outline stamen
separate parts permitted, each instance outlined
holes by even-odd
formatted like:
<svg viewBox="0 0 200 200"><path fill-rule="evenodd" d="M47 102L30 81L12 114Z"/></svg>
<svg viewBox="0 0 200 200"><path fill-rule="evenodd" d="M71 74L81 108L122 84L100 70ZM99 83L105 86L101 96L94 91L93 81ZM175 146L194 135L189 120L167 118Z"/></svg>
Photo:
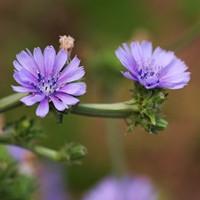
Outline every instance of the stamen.
<svg viewBox="0 0 200 200"><path fill-rule="evenodd" d="M39 73L38 75L38 85L36 86L40 92L41 92L45 95L48 96L54 93L57 88L56 82L55 78L47 79L46 81L45 77L42 77Z"/></svg>
<svg viewBox="0 0 200 200"><path fill-rule="evenodd" d="M150 88L153 86L157 85L159 82L158 75L159 74L154 72L154 70L153 72L151 68L141 68L138 73L140 77L140 81L142 85L143 84Z"/></svg>

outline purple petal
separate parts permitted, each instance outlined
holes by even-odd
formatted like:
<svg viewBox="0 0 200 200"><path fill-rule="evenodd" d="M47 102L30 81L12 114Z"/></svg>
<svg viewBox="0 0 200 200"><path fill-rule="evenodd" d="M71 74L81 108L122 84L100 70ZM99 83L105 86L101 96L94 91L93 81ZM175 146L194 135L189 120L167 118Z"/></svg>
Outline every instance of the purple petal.
<svg viewBox="0 0 200 200"><path fill-rule="evenodd" d="M83 67L79 67L77 70L73 71L72 71L61 78L58 79L58 84L62 86L63 85L67 83L79 80L85 75L85 72Z"/></svg>
<svg viewBox="0 0 200 200"><path fill-rule="evenodd" d="M122 177L118 178L114 177L107 177L96 186L84 196L83 200L157 200L158 198L158 193L151 182L145 177L138 177L134 178L130 177Z"/></svg>
<svg viewBox="0 0 200 200"><path fill-rule="evenodd" d="M131 45L131 51L134 58L137 64L137 65L141 66L142 63L143 65L144 59L146 59L145 55L143 55L143 52L139 42L132 42Z"/></svg>
<svg viewBox="0 0 200 200"><path fill-rule="evenodd" d="M168 77L164 79L160 80L160 87L170 89L180 89L187 85L190 79L190 73L188 72L183 72L185 73L180 73L180 74Z"/></svg>
<svg viewBox="0 0 200 200"><path fill-rule="evenodd" d="M32 92L36 92L36 90L37 89L33 88L29 87L31 88L19 86L11 86L14 91L16 92L25 93Z"/></svg>
<svg viewBox="0 0 200 200"><path fill-rule="evenodd" d="M67 108L69 107L61 101L61 100L56 97L52 96L50 96L50 98L52 101L56 109L60 111L63 111Z"/></svg>
<svg viewBox="0 0 200 200"><path fill-rule="evenodd" d="M45 70L44 65L44 57L40 48L38 47L36 48L34 48L33 55L35 61L41 74L44 76L45 75L45 71L43 70Z"/></svg>
<svg viewBox="0 0 200 200"><path fill-rule="evenodd" d="M80 61L77 57L76 55L72 60L63 71L60 76L60 79L62 79L62 78L67 76L68 74L73 73L73 72L78 70L79 69Z"/></svg>
<svg viewBox="0 0 200 200"><path fill-rule="evenodd" d="M46 98L42 100L38 106L36 110L36 115L43 118L44 117L48 114L49 110L49 103L47 98Z"/></svg>
<svg viewBox="0 0 200 200"><path fill-rule="evenodd" d="M44 51L44 59L45 71L46 75L50 75L52 73L54 65L56 54L55 50L53 46L47 46Z"/></svg>
<svg viewBox="0 0 200 200"><path fill-rule="evenodd" d="M174 59L170 64L161 70L159 77L160 82L160 86L164 88L175 89L179 89L184 87L189 82L190 78L190 74L191 73L187 72L186 73L187 67L184 62L179 59Z"/></svg>
<svg viewBox="0 0 200 200"><path fill-rule="evenodd" d="M124 42L123 47L124 48L120 47L115 51L115 53L116 55L122 64L122 66L123 64L125 68L134 74L136 71L136 63L130 49L130 47L126 44Z"/></svg>
<svg viewBox="0 0 200 200"><path fill-rule="evenodd" d="M57 74L58 74L64 66L66 64L68 57L68 55L64 49L61 49L56 56L54 66L54 72L52 73Z"/></svg>
<svg viewBox="0 0 200 200"><path fill-rule="evenodd" d="M155 65L160 67L164 67L166 66L173 61L174 58L176 58L173 52L171 51L166 51L162 49L159 47L157 47L154 51L152 56L152 60L153 60Z"/></svg>
<svg viewBox="0 0 200 200"><path fill-rule="evenodd" d="M137 81L138 80L136 76L133 76L130 72L126 71L128 72L122 72L122 73L124 76L125 77L131 80L133 80Z"/></svg>
<svg viewBox="0 0 200 200"><path fill-rule="evenodd" d="M56 93L56 97L57 97L66 105L74 105L78 103L79 101L80 100L70 95L63 93Z"/></svg>
<svg viewBox="0 0 200 200"><path fill-rule="evenodd" d="M33 56L31 52L28 48L26 48L26 52L32 57Z"/></svg>
<svg viewBox="0 0 200 200"><path fill-rule="evenodd" d="M17 83L21 85L21 86L28 87L32 87L31 83L29 82L27 82L21 79L22 78L19 73L20 72L15 72L13 75L13 77Z"/></svg>
<svg viewBox="0 0 200 200"><path fill-rule="evenodd" d="M187 83L183 82L178 83L174 83L162 82L160 85L161 88L170 89L175 89L173 90L177 89L181 89L187 85Z"/></svg>
<svg viewBox="0 0 200 200"><path fill-rule="evenodd" d="M44 95L34 94L36 95L30 95L22 98L20 101L24 103L25 105L30 106L31 106L38 102L42 101L45 97Z"/></svg>
<svg viewBox="0 0 200 200"><path fill-rule="evenodd" d="M149 67L146 65L149 65L151 61L152 57L152 43L147 41L142 41L141 43L137 42L132 42L131 45L131 51L134 59L137 64L137 69L134 71L137 71L139 67ZM136 75L137 77L137 74Z"/></svg>
<svg viewBox="0 0 200 200"><path fill-rule="evenodd" d="M24 69L21 70L14 73L18 73L18 75L21 81L29 83L37 83L37 78L28 71Z"/></svg>
<svg viewBox="0 0 200 200"><path fill-rule="evenodd" d="M160 71L159 76L161 78L172 76L176 74L179 74L185 72L187 69L187 67L184 62L179 59L174 59L170 64L165 67Z"/></svg>
<svg viewBox="0 0 200 200"><path fill-rule="evenodd" d="M19 64L19 62L15 60L14 59L13 64L14 66L17 71L19 71L24 68Z"/></svg>
<svg viewBox="0 0 200 200"><path fill-rule="evenodd" d="M142 41L141 43L142 53L143 51L143 56L144 56L148 59L150 59L152 55L152 43L148 41Z"/></svg>
<svg viewBox="0 0 200 200"><path fill-rule="evenodd" d="M73 95L78 96L82 95L86 93L86 84L82 82L78 82L76 83L71 83L66 85L60 89L59 88L59 92L62 92Z"/></svg>
<svg viewBox="0 0 200 200"><path fill-rule="evenodd" d="M21 66L32 74L35 75L37 75L37 66L32 56L31 56L25 51L21 51L20 53L16 55L16 57L18 61L21 65Z"/></svg>

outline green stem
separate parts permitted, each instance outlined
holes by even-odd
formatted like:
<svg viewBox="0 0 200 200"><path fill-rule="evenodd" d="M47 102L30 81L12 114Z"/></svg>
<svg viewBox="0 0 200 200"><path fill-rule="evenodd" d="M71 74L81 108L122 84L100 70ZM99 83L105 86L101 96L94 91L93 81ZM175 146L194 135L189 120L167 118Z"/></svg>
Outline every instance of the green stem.
<svg viewBox="0 0 200 200"><path fill-rule="evenodd" d="M107 135L106 133L107 138L107 142L109 150L112 166L112 170L115 176L119 177L123 176L126 172L126 164L124 152L123 140L123 136L120 130L119 123L112 119L108 119L107 121L106 119L106 129ZM106 93L107 100L110 101L112 97L114 100L116 95L115 96L114 90L110 90L108 89Z"/></svg>
<svg viewBox="0 0 200 200"><path fill-rule="evenodd" d="M128 117L131 113L136 112L138 111L138 107L135 105L133 101L127 101L125 102L116 103L104 104L80 104L72 109L71 113L75 114L89 116L94 117L98 117L115 118L124 118Z"/></svg>
<svg viewBox="0 0 200 200"><path fill-rule="evenodd" d="M60 161L60 157L58 152L52 149L47 148L42 146L34 146L33 148L33 152L39 155L44 157L49 158L52 160L56 161Z"/></svg>
<svg viewBox="0 0 200 200"><path fill-rule="evenodd" d="M28 94L16 93L11 95L10 95L1 99L0 100L0 113L4 112L19 106L23 104L20 101L21 98L27 95Z"/></svg>
<svg viewBox="0 0 200 200"><path fill-rule="evenodd" d="M130 101L122 102L118 103L102 104L77 104L79 105L73 107L70 112L74 114L94 117L98 117L117 118L124 118L128 117L131 113L136 112L138 111L138 107L134 103L134 99ZM0 113L1 113L22 105L20 101L21 98L27 95L28 94L21 94L17 93L4 98L0 99ZM66 114L69 112L65 112Z"/></svg>
<svg viewBox="0 0 200 200"><path fill-rule="evenodd" d="M59 152L58 152L55 150L47 148L43 146L36 145L32 146L30 146L19 144L14 141L12 137L8 136L0 136L0 144L3 145L12 145L27 149L40 156L45 157L52 160L56 161L60 161L60 156Z"/></svg>
<svg viewBox="0 0 200 200"><path fill-rule="evenodd" d="M123 140L123 136L119 130L119 127L117 123L112 119L110 119L106 121L107 142L108 144L110 154L112 165L113 171L116 176L123 176L126 172L126 163L124 155Z"/></svg>

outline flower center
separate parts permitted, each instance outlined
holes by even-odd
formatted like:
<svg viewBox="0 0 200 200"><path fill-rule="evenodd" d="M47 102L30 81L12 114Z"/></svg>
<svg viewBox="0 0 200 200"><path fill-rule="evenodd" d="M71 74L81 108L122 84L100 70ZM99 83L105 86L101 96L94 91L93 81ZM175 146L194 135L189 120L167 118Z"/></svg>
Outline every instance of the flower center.
<svg viewBox="0 0 200 200"><path fill-rule="evenodd" d="M156 88L154 87L158 86L159 83L158 74L150 69L140 69L138 73L139 73L139 79L140 83L146 87L147 88Z"/></svg>
<svg viewBox="0 0 200 200"><path fill-rule="evenodd" d="M38 82L37 87L41 93L42 92L45 96L48 96L54 93L57 88L56 80L58 79L51 77L46 77L48 78L42 77L39 73L38 75Z"/></svg>

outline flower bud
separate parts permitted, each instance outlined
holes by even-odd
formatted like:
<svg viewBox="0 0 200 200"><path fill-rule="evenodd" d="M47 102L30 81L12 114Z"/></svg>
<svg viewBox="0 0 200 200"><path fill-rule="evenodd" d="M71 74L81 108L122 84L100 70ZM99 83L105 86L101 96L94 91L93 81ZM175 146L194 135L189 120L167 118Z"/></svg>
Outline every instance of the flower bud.
<svg viewBox="0 0 200 200"><path fill-rule="evenodd" d="M61 159L62 160L66 160L73 163L79 163L81 159L83 159L87 153L87 150L85 146L84 148L84 146L80 144L70 143L71 144L66 144L66 145L63 149L62 148L60 153Z"/></svg>
<svg viewBox="0 0 200 200"><path fill-rule="evenodd" d="M75 39L73 37L64 35L65 36L60 36L59 41L60 45L60 49L64 49L66 52L71 51L74 46Z"/></svg>

